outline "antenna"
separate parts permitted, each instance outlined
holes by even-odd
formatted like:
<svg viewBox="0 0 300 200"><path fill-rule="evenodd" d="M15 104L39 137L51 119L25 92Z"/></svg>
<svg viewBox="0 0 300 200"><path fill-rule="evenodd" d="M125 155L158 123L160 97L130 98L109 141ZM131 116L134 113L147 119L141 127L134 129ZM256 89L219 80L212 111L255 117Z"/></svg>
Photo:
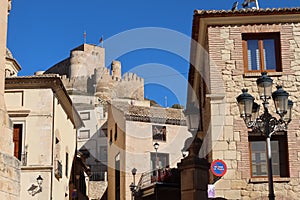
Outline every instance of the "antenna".
<svg viewBox="0 0 300 200"><path fill-rule="evenodd" d="M165 98L165 107L167 107L167 96L163 97Z"/></svg>
<svg viewBox="0 0 300 200"><path fill-rule="evenodd" d="M84 45L86 42L86 31L85 30L83 35L84 37Z"/></svg>
<svg viewBox="0 0 300 200"><path fill-rule="evenodd" d="M235 3L234 1L234 3L231 10L233 11L237 10L238 2L237 0Z"/></svg>
<svg viewBox="0 0 300 200"><path fill-rule="evenodd" d="M242 3L243 8L248 7L250 6L248 5L252 2L255 2L256 9L259 9L258 0L244 0L243 5Z"/></svg>

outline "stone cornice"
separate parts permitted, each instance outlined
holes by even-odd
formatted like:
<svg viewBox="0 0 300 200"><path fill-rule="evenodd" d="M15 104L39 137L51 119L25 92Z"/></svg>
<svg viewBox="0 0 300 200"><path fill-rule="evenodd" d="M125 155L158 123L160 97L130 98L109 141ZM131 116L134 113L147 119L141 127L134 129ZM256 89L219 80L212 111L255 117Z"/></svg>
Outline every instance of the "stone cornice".
<svg viewBox="0 0 300 200"><path fill-rule="evenodd" d="M11 61L14 65L16 67L17 71L20 71L21 70L21 66L19 64L14 58L6 57L7 62L8 61Z"/></svg>
<svg viewBox="0 0 300 200"><path fill-rule="evenodd" d="M74 107L70 98L61 80L58 76L54 75L44 75L42 76L35 76L13 77L9 77L5 79L5 89L52 89L53 93L57 97L58 101L62 106L62 107L73 124L75 128L79 128L84 126L84 125L78 113Z"/></svg>

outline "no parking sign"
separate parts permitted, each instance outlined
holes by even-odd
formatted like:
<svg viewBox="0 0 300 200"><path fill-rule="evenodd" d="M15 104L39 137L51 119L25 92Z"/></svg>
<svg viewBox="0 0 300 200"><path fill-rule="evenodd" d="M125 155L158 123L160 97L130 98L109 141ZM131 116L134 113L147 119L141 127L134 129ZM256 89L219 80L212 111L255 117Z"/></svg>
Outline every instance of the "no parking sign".
<svg viewBox="0 0 300 200"><path fill-rule="evenodd" d="M212 173L216 176L220 177L224 175L226 173L227 169L227 167L224 161L220 160L217 160L213 161L210 168Z"/></svg>

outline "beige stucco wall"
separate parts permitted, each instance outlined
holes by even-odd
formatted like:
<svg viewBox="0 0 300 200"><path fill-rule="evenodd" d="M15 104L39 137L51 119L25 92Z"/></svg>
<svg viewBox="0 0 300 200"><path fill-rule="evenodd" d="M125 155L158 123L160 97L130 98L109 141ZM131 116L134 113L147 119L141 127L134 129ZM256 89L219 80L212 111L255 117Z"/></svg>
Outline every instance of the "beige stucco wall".
<svg viewBox="0 0 300 200"><path fill-rule="evenodd" d="M120 170L121 172L120 177L124 176L124 171L126 163L124 151L125 147L125 121L121 119L123 119L123 113L118 110L113 109L113 113L112 115L112 110L110 105L108 108L108 130L107 128L108 134L108 146L107 150L108 156L108 173L107 177L108 181L108 191L107 196L109 200L114 200L115 198L115 164L116 156L119 155L120 161ZM121 178L120 183L120 197L121 199L125 199L125 187L124 178ZM117 129L118 135L117 140L114 139L115 131L115 123L119 124L118 125ZM110 145L110 138L112 142ZM110 116L115 116L115 119L114 117Z"/></svg>
<svg viewBox="0 0 300 200"><path fill-rule="evenodd" d="M24 127L23 133L22 152L27 152L27 163L21 167L21 193L22 199L52 199L65 199L65 194L69 193L68 187L72 164L73 159L76 148L76 130L58 101L55 97L51 89L25 89L23 90L6 90L5 98L8 103L7 106L9 113L19 113L20 117L12 117L13 123L22 123ZM42 185L43 191L37 194L33 197L29 195L27 191L32 184L37 184L36 179L40 174L44 180ZM62 162L62 176L59 180L55 178L54 173L56 165L56 159ZM65 170L66 162L66 151L69 155L68 168L68 175L66 176ZM59 139L60 150L56 152L55 137Z"/></svg>
<svg viewBox="0 0 300 200"><path fill-rule="evenodd" d="M69 196L69 189L68 187L70 178L73 159L76 152L76 141L77 136L76 134L76 130L61 106L60 105L56 98L55 103L56 107L55 108L55 112L54 117L55 121L54 126L55 137L60 137L60 148L59 157L57 151L54 157L54 163L56 158L60 160L62 164L62 178L58 180L55 178L53 178L54 182L53 183L53 199L64 199L66 193L67 195L66 200ZM68 153L68 170L67 168L68 173L66 175L66 153Z"/></svg>
<svg viewBox="0 0 300 200"><path fill-rule="evenodd" d="M166 124L162 124L133 121L125 121L124 115L119 110L114 110L112 115L110 108L109 107L108 130L108 141L110 138L110 130L112 130L112 144L108 146L108 199L113 200L115 197L115 162L115 156L120 152L121 184L120 182L121 190L121 199L131 199L131 192L129 186L133 181L133 177L131 171L134 168L138 169L135 177L136 185L138 182L142 173L147 172L151 170L151 152L156 153L153 145L156 141L152 140L152 125L159 125L166 126L167 130L167 137L165 142L161 141L157 141L161 145L159 145L158 153L169 153L169 161L170 167L177 167L177 163L182 159L182 155L181 150L184 146L185 140L192 135L188 131L186 126L181 126ZM117 140L114 139L115 129L115 122L118 126L118 131Z"/></svg>

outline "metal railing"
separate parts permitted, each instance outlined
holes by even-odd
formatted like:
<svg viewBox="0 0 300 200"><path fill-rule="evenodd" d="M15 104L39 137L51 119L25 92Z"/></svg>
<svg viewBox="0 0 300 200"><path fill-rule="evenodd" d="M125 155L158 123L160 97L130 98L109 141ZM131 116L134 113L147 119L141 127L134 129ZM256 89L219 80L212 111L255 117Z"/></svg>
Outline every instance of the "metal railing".
<svg viewBox="0 0 300 200"><path fill-rule="evenodd" d="M91 172L91 174L89 178L90 181L107 181L107 172L105 171L103 172Z"/></svg>
<svg viewBox="0 0 300 200"><path fill-rule="evenodd" d="M180 182L180 177L178 169L174 168L170 169L171 168L163 168L161 169L157 169L142 173L142 174L139 181L137 185L137 190L148 186L157 183L167 183L176 184Z"/></svg>

